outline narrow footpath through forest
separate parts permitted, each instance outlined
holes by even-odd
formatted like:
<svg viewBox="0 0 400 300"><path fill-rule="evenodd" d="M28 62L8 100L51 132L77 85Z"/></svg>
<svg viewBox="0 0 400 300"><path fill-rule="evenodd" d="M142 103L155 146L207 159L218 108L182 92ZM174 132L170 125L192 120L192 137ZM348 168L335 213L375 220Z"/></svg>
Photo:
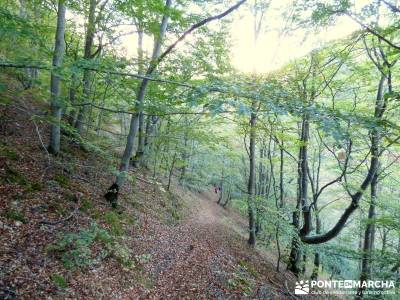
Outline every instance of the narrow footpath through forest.
<svg viewBox="0 0 400 300"><path fill-rule="evenodd" d="M107 166L98 154L85 151L73 143L68 144L68 151L63 152L57 159L50 160L37 136L39 132L30 118L31 112L37 110L39 105L26 98L12 98L16 106L24 108L23 113L13 107L4 108L0 111L9 121L7 129L3 134L2 155L0 162L0 177L2 181L0 197L0 242L3 246L0 256L0 299L165 299L287 299L298 298L293 295L295 279L283 263L277 273L274 255L260 248L253 249L247 245L247 223L245 218L230 208L225 209L217 204L217 195L212 191L198 193L173 184L169 193L159 179L153 178L146 169L130 169L130 177L136 179L123 186L119 208L115 210L104 199L104 188L111 179ZM100 228L107 238L99 241ZM43 126L42 130L48 133L48 126ZM125 262L132 262L131 266L124 266Z"/></svg>
<svg viewBox="0 0 400 300"><path fill-rule="evenodd" d="M126 298L144 298L157 299L161 298L178 299L241 299L248 297L254 299L284 299L293 297L291 293L294 277L283 270L279 274L275 270L275 266L270 263L262 252L249 248L244 237L246 232L246 223L244 218L234 212L223 209L216 203L217 197L212 192L199 194L186 192L188 202L191 212L189 216L179 224L166 232L160 232L152 237L149 242L153 249L149 249L156 264L151 266L149 270L157 278L152 289L147 293L142 290L127 291ZM176 193L183 192L180 188Z"/></svg>

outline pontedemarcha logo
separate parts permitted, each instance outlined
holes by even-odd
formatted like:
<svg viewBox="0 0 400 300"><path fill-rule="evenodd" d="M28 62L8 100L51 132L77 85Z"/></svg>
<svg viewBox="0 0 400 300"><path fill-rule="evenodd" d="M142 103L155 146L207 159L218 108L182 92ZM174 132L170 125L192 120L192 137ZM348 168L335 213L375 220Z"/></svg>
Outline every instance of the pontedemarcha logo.
<svg viewBox="0 0 400 300"><path fill-rule="evenodd" d="M307 280L305 281L301 280L300 282L296 282L295 290L295 294L300 295L309 294L309 281Z"/></svg>

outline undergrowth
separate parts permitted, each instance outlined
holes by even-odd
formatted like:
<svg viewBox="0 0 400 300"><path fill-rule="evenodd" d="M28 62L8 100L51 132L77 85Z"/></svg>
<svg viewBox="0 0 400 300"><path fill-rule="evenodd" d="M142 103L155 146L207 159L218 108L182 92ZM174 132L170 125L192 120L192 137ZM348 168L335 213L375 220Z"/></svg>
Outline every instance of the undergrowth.
<svg viewBox="0 0 400 300"><path fill-rule="evenodd" d="M82 267L94 265L100 262L107 257L113 257L124 267L133 267L133 259L131 251L127 246L122 243L109 231L101 227L93 221L90 226L77 232L65 232L60 234L57 241L53 244L47 246L47 252L57 255L61 260L67 269L72 269L78 267ZM102 249L99 251L94 251L95 244L99 245Z"/></svg>

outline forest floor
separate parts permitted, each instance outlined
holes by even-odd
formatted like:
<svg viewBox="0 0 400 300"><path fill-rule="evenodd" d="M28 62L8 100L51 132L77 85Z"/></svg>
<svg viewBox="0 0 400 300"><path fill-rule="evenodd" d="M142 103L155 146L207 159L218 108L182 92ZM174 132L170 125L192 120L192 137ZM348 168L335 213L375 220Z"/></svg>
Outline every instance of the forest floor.
<svg viewBox="0 0 400 300"><path fill-rule="evenodd" d="M281 266L281 271L277 273L266 252L248 247L245 239L247 222L239 214L216 205L216 195L210 191L201 193L189 191L175 184L168 192L160 179L152 178L145 169L131 169L129 179L120 192L119 208L114 211L102 196L113 179L112 166L117 165L118 157L117 153L111 154L101 149L113 149L115 142L89 133L86 138L95 142L84 150L77 142L64 136L61 154L56 157L49 156L45 149L49 128L44 119L49 106L32 96L32 92L22 90L15 82L11 84L3 79L0 95L0 299L283 299L299 298L293 295L295 278Z"/></svg>
<svg viewBox="0 0 400 300"><path fill-rule="evenodd" d="M186 192L185 202L190 208L190 214L178 226L168 229L167 238L153 240L156 245L160 243L163 250L160 254L168 258L170 266L161 272L156 281L153 289L149 293L150 298L195 299L193 298L230 299L248 298L255 299L270 299L289 298L288 283L292 288L293 277L283 271L278 273L274 270L274 266L266 260L259 251L248 247L246 241L242 236L246 229L246 221L234 212L228 211L216 204L217 198L212 192L198 193ZM176 187L175 192L182 194L182 190ZM159 263L164 264L165 260L160 256Z"/></svg>

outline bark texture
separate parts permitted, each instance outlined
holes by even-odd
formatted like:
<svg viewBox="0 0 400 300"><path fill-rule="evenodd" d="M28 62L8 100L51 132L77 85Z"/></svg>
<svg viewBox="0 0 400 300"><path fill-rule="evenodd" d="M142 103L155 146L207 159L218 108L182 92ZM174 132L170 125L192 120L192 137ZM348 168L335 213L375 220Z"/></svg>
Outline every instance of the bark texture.
<svg viewBox="0 0 400 300"><path fill-rule="evenodd" d="M50 137L50 141L48 149L49 152L55 155L59 154L60 148L60 128L62 108L60 97L61 92L60 87L60 78L55 69L60 67L62 62L65 50L64 36L65 30L65 20L66 8L63 0L59 0L58 5L57 19L57 23L55 39L55 47L53 57L53 69L51 75L51 86L50 90L51 94L51 111L52 121Z"/></svg>

